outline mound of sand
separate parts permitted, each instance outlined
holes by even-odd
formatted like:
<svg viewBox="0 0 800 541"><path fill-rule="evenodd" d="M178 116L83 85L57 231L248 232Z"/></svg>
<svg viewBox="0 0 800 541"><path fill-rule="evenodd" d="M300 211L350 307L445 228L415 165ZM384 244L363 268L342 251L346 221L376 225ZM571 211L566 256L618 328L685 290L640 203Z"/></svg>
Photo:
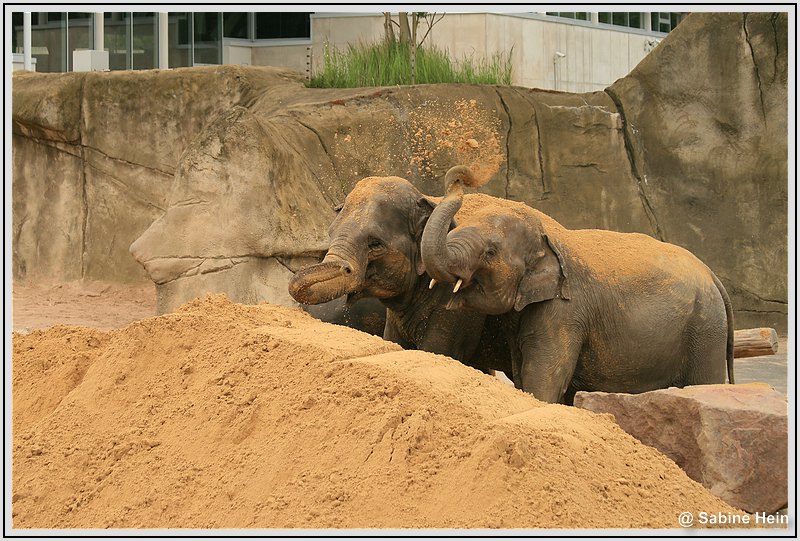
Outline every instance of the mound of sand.
<svg viewBox="0 0 800 541"><path fill-rule="evenodd" d="M105 331L62 326L13 337L13 527L18 528L537 528L676 527L680 511L735 512L688 477L672 461L624 433L609 417L559 405L548 405L446 357L404 350L371 335L317 321L300 310L270 305L242 306L217 295L185 305L175 313L141 320L119 330Z"/></svg>

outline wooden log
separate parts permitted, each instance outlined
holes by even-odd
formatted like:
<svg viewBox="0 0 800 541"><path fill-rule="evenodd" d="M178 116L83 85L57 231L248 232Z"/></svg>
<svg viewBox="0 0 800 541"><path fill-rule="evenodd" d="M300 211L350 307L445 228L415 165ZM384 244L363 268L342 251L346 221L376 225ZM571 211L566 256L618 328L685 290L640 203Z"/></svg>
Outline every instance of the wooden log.
<svg viewBox="0 0 800 541"><path fill-rule="evenodd" d="M768 355L772 355L778 352L778 338L775 329L769 328L756 328L750 329L734 330L734 358L741 358Z"/></svg>

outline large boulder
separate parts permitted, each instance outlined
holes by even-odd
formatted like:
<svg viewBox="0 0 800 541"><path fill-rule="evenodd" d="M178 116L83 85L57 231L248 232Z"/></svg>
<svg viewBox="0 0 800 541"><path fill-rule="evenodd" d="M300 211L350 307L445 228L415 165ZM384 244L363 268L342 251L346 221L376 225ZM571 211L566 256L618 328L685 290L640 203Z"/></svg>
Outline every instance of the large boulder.
<svg viewBox="0 0 800 541"><path fill-rule="evenodd" d="M788 501L788 429L786 396L761 383L730 385L703 385L659 390L638 394L592 392L577 392L574 405L595 412L613 414L621 428L644 443L654 447L672 459L693 479L704 485L714 494L733 506L751 512L772 513L786 506Z"/></svg>
<svg viewBox="0 0 800 541"><path fill-rule="evenodd" d="M631 74L604 91L580 94L484 85L437 85L360 89L306 89L299 74L268 68L222 66L167 71L13 75L14 278L141 280L146 276L157 284L160 313L209 292L226 292L234 301L292 303L285 286L293 271L320 258L327 245L327 229L337 206L360 178L376 175L401 175L430 195L441 195L440 177L454 164L466 163L482 169L492 178L480 191L530 204L570 227L642 232L686 247L710 265L730 291L739 326L787 327L787 256L786 15L692 14ZM697 84L708 79L709 65L715 70L712 84Z"/></svg>
<svg viewBox="0 0 800 541"><path fill-rule="evenodd" d="M738 327L777 326L785 331L787 280L765 279L767 273L786 275L788 256L787 227L788 183L787 14L767 13L707 13L688 17L628 75L608 88L626 121L626 139L631 153L632 168L659 239L689 248L717 273L734 301Z"/></svg>

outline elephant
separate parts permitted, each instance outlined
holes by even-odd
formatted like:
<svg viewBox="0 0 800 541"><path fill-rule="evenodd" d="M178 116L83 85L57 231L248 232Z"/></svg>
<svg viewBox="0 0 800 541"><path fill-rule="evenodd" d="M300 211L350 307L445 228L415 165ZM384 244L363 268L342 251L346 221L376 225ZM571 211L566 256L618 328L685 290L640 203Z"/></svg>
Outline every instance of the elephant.
<svg viewBox="0 0 800 541"><path fill-rule="evenodd" d="M420 246L423 263L428 274L437 281L454 285L447 309L503 317L511 354L514 385L542 401L572 404L576 391L595 391L637 393L666 387L725 382L726 370L729 382L734 384L732 307L725 288L707 266L685 249L639 233L623 233L592 229L569 230L547 215L525 204L477 194L467 203L464 199L464 189L477 183L469 168L456 165L445 174L445 195L426 223ZM452 228L451 219L464 205L474 207Z"/></svg>
<svg viewBox="0 0 800 541"><path fill-rule="evenodd" d="M399 177L368 177L359 181L348 195L329 228L330 246L322 262L298 270L289 281L289 293L298 303L315 305L346 296L349 303L365 297L377 297L386 308L386 321L382 337L407 349L417 349L449 356L484 372L495 370L510 371L509 351L498 319L477 313L461 313L445 310L450 295L446 285L432 283L425 273L419 251L419 244L425 224L437 202L424 195L408 181Z"/></svg>

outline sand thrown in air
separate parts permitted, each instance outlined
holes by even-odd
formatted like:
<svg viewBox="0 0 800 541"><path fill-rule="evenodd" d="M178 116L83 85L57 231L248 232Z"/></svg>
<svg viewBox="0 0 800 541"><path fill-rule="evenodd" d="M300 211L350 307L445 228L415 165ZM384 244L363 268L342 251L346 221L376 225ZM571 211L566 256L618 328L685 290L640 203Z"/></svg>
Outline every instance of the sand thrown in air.
<svg viewBox="0 0 800 541"><path fill-rule="evenodd" d="M300 310L270 305L246 306L231 303L223 296L213 296L185 305L175 313L145 319L115 331L62 326L13 337L13 526L19 528L603 528L677 527L677 515L684 510L734 511L683 473L673 462L621 431L609 417L559 405L545 405L527 395L446 357L401 349L374 336L315 320Z"/></svg>

